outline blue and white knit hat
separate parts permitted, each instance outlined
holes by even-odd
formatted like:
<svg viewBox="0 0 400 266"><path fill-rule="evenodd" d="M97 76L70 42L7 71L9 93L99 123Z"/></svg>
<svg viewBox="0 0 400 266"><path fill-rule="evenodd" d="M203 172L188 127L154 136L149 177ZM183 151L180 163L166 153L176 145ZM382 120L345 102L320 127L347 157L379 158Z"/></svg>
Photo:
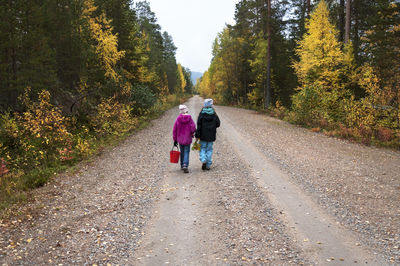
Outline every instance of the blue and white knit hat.
<svg viewBox="0 0 400 266"><path fill-rule="evenodd" d="M213 100L211 99L205 99L204 102L204 107L208 108L206 107L212 107L213 103Z"/></svg>

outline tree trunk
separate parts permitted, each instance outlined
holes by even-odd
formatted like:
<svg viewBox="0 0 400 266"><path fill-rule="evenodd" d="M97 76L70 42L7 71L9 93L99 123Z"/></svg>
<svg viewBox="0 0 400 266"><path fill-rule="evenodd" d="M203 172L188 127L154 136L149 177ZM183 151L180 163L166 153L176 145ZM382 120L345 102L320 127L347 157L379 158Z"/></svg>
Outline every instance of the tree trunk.
<svg viewBox="0 0 400 266"><path fill-rule="evenodd" d="M348 43L350 39L351 21L351 0L347 0L346 7L346 17L345 34L345 41L346 45Z"/></svg>
<svg viewBox="0 0 400 266"><path fill-rule="evenodd" d="M265 110L269 107L271 99L271 88L270 84L271 84L270 78L271 68L271 0L267 0L267 5L268 3L267 10L267 72L266 85L265 96L265 100L264 105L265 103Z"/></svg>
<svg viewBox="0 0 400 266"><path fill-rule="evenodd" d="M342 42L344 41L345 23L345 0L340 0L339 17L339 41Z"/></svg>
<svg viewBox="0 0 400 266"><path fill-rule="evenodd" d="M360 21L359 23L359 0L355 0L354 2L353 0L353 10L354 28L353 42L354 52L355 57L357 64L359 61L359 50L360 42L359 25Z"/></svg>
<svg viewBox="0 0 400 266"><path fill-rule="evenodd" d="M256 27L258 33L261 28L261 31L264 27L263 12L263 1L259 1L257 0L256 3L256 22L257 24Z"/></svg>
<svg viewBox="0 0 400 266"><path fill-rule="evenodd" d="M307 13L306 17L309 17L311 12L311 0L306 0L306 13Z"/></svg>

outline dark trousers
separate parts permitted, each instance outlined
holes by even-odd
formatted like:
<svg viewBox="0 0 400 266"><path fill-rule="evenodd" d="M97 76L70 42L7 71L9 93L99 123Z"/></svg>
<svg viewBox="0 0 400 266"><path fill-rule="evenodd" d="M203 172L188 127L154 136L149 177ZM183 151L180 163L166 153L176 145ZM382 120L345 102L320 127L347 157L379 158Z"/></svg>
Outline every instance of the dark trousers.
<svg viewBox="0 0 400 266"><path fill-rule="evenodd" d="M180 160L181 168L190 166L189 165L189 158L190 148L190 144L188 145L183 145L179 144L180 148Z"/></svg>

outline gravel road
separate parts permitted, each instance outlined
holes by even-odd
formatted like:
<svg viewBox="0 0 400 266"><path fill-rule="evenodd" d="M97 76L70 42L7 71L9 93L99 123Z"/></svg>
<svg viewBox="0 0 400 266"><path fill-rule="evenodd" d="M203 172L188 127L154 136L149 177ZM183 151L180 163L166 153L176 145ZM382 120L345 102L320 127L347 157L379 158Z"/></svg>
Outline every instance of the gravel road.
<svg viewBox="0 0 400 266"><path fill-rule="evenodd" d="M202 172L197 152L191 152L189 174L183 174L177 165L169 163L169 150L172 145L171 133L173 123L177 115L177 108L168 111L147 128L130 137L118 146L105 152L90 163L80 165L75 172L62 174L46 186L35 191L35 201L18 208L19 215L0 221L0 265L90 265L234 265L263 264L270 265L307 264L345 265L359 263L395 265L400 263L400 153L392 151L363 146L324 136L248 110L218 106L217 111L221 119L214 151L214 164L210 171ZM326 250L335 243L339 253L350 245L350 250L363 257L357 261L349 257L327 256ZM317 227L328 224L326 229L316 235L333 235L318 243L314 242L314 234L307 238L312 223ZM201 107L201 98L195 96L186 103L195 119ZM294 209L289 208L292 201L302 206ZM307 214L300 211L308 205ZM313 220L307 218L310 213L315 215Z"/></svg>

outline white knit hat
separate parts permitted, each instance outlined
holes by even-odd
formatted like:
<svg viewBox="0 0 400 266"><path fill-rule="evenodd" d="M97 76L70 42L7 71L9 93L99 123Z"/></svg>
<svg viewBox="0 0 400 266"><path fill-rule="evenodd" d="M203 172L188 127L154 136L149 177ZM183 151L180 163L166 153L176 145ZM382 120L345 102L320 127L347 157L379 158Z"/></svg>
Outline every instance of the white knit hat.
<svg viewBox="0 0 400 266"><path fill-rule="evenodd" d="M185 114L188 113L188 109L186 105L179 105L179 110L181 114Z"/></svg>

